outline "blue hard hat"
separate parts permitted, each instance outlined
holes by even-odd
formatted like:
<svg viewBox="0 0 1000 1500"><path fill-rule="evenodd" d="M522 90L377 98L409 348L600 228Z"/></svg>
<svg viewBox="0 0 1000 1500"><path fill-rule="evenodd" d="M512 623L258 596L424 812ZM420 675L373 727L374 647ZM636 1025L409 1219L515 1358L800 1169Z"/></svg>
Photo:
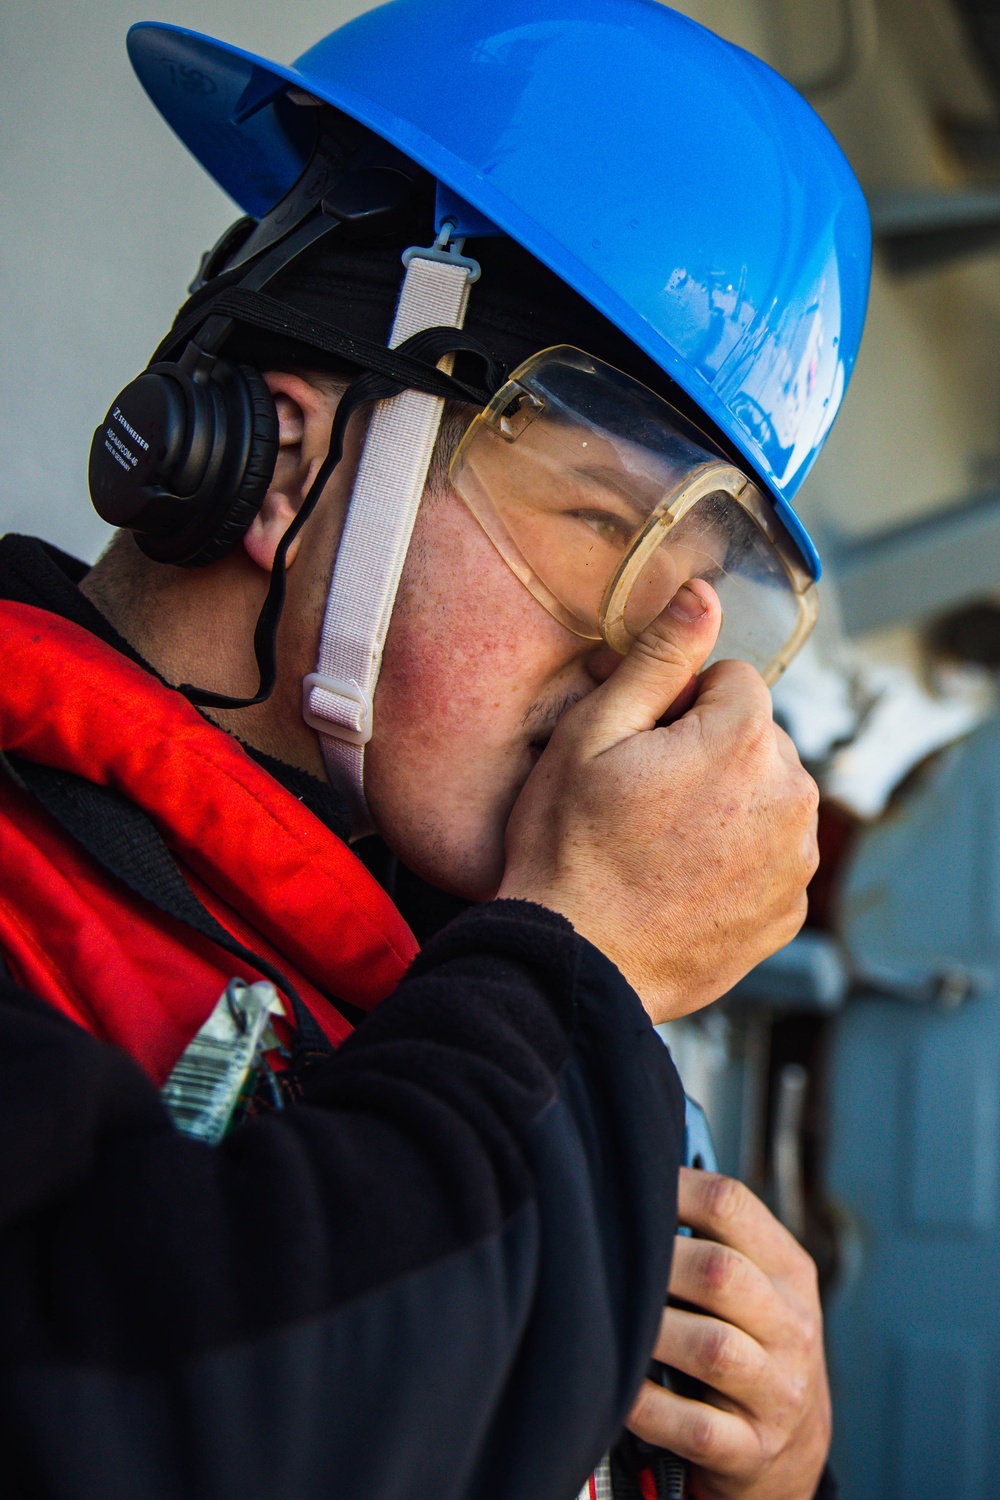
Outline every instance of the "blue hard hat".
<svg viewBox="0 0 1000 1500"><path fill-rule="evenodd" d="M305 164L312 138L300 125L309 112L288 107L289 87L331 104L395 145L438 179L461 232L503 231L548 266L628 336L685 390L743 455L770 491L776 509L818 577L816 551L790 504L821 448L843 397L861 339L870 274L871 234L865 198L842 152L812 108L766 64L653 0L509 0L499 9L477 0L393 0L335 30L288 68L182 28L143 22L129 31L129 56L145 89L185 145L246 212L261 218L289 188Z"/></svg>

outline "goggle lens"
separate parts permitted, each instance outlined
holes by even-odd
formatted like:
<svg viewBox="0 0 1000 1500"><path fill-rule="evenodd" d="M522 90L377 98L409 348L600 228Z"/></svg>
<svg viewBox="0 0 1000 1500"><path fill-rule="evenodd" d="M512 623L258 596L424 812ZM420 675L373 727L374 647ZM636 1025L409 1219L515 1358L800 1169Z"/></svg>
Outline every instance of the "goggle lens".
<svg viewBox="0 0 1000 1500"><path fill-rule="evenodd" d="M717 590L723 609L723 626L712 660L734 657L749 661L772 683L806 638L816 615L815 590L798 554L759 492L664 401L632 379L577 350L563 347L542 352L522 366L468 429L451 464L451 481L515 573L544 607L572 631L624 651L663 609L686 580L703 577Z"/></svg>
<svg viewBox="0 0 1000 1500"><path fill-rule="evenodd" d="M605 607L602 632L611 644L624 648L660 614L686 580L700 577L711 584L720 598L724 622L710 661L732 658L746 660L772 683L801 645L815 622L815 590L809 585L797 592L777 550L744 505L759 498L755 492L735 498L722 490L701 498L671 526L619 598L612 587Z"/></svg>

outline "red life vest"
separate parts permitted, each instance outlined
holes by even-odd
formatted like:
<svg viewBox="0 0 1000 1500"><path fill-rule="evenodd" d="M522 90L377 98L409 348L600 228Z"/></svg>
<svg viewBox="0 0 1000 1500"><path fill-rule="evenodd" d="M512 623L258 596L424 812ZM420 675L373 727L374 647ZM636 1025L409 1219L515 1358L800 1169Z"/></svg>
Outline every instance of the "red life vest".
<svg viewBox="0 0 1000 1500"><path fill-rule="evenodd" d="M229 934L286 974L327 1036L336 1043L352 1029L321 991L368 1010L395 988L418 949L415 940L390 899L346 846L221 730L207 722L184 698L79 626L32 606L0 601L0 749L115 789L149 815L195 894ZM220 947L133 895L94 861L29 795L0 773L0 949L14 978L95 1035L125 1049L160 1085L235 973L251 981L261 976Z"/></svg>

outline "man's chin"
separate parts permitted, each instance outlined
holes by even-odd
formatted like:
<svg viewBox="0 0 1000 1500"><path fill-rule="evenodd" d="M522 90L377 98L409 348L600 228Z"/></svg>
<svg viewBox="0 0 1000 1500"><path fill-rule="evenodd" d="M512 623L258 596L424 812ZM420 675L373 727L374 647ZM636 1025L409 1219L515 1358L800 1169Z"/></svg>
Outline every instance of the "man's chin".
<svg viewBox="0 0 1000 1500"><path fill-rule="evenodd" d="M504 868L504 829L506 821L492 818L469 827L423 828L409 831L409 837L395 838L382 833L384 840L410 872L438 890L467 901L480 904L494 898L503 878Z"/></svg>
<svg viewBox="0 0 1000 1500"><path fill-rule="evenodd" d="M368 799L372 814L382 838L410 871L436 888L470 902L481 903L493 899L502 882L505 866L505 835L509 817L545 746L540 742L536 752L522 741L514 755L488 764L484 756L479 768L479 787L469 778L438 787L447 804L437 808L431 797L420 797L418 806L388 799L380 806L378 797ZM488 799L478 793L480 787L488 786L492 794Z"/></svg>
<svg viewBox="0 0 1000 1500"><path fill-rule="evenodd" d="M448 894L473 903L480 904L494 899L501 883L504 869L503 856L487 865L482 859L480 850L475 850L442 864L431 863L426 868L415 872L430 884Z"/></svg>

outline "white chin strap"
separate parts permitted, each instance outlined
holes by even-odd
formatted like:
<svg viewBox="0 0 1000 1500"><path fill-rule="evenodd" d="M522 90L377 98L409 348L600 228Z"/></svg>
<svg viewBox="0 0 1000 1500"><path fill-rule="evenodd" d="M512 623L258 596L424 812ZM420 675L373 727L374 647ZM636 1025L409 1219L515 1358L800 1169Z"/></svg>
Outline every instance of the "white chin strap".
<svg viewBox="0 0 1000 1500"><path fill-rule="evenodd" d="M410 389L377 405L371 419L336 560L323 621L317 667L303 682L303 717L318 733L329 778L347 790L355 807L355 836L373 830L364 795L364 747L372 736L373 702L389 621L444 409L444 399ZM446 222L433 248L408 250L402 259L407 266L388 347L393 348L426 327L463 326L470 283L479 277L478 263L459 254L461 240L446 248L453 226ZM450 374L451 355L439 362Z"/></svg>

